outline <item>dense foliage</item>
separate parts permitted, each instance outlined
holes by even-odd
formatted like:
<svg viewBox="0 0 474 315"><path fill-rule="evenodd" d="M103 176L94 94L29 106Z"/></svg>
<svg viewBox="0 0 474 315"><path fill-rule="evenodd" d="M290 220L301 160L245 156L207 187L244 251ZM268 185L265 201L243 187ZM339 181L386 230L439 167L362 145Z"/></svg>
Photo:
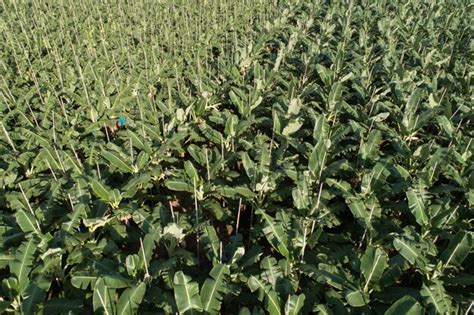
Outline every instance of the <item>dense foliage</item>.
<svg viewBox="0 0 474 315"><path fill-rule="evenodd" d="M84 1L6 1L0 5L0 312L30 314L155 314L159 313L256 314L466 314L473 310L474 291L473 254L474 162L472 5L467 1L310 0Z"/></svg>

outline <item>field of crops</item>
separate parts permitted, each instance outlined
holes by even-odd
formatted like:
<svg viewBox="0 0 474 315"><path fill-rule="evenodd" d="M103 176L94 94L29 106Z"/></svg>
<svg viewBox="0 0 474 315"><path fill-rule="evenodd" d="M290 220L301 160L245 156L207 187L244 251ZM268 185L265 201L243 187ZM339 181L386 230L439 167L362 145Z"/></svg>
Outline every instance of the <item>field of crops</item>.
<svg viewBox="0 0 474 315"><path fill-rule="evenodd" d="M333 0L143 0L139 1L83 0L1 0L0 9L0 314L336 314L471 314L474 309L474 87L473 4L467 0Z"/></svg>

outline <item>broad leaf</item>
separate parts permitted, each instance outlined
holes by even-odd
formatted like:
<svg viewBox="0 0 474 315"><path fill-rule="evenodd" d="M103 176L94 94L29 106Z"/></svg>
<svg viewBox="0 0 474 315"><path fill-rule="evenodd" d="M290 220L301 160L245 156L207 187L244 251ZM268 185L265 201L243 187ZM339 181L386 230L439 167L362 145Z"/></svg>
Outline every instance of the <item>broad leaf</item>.
<svg viewBox="0 0 474 315"><path fill-rule="evenodd" d="M109 315L116 314L116 310L114 301L115 297L115 290L108 287L103 279L99 278L96 283L94 288L93 295L93 306L94 312L98 312Z"/></svg>
<svg viewBox="0 0 474 315"><path fill-rule="evenodd" d="M361 307L367 305L369 302L369 298L367 293L363 292L360 290L346 290L345 294L345 298L349 305L353 307Z"/></svg>
<svg viewBox="0 0 474 315"><path fill-rule="evenodd" d="M201 300L199 294L199 285L195 282L191 282L191 277L185 275L182 271L177 271L174 276L174 292L175 298L179 313L183 314L188 311L202 311L202 305Z"/></svg>
<svg viewBox="0 0 474 315"><path fill-rule="evenodd" d="M41 277L40 276L37 280L29 282L29 283L25 290L23 294L23 299L21 303L21 310L23 314L34 314L38 309L38 304L44 300L46 293L50 286L50 282Z"/></svg>
<svg viewBox="0 0 474 315"><path fill-rule="evenodd" d="M216 192L225 197L234 198L241 196L247 198L252 199L255 195L255 193L251 191L251 190L244 186L237 186L233 187L225 186L219 186L215 188Z"/></svg>
<svg viewBox="0 0 474 315"><path fill-rule="evenodd" d="M305 295L303 294L299 294L301 295L293 295L289 297L285 306L284 310L284 314L287 315L296 315L300 314L301 310L304 305L305 299Z"/></svg>
<svg viewBox="0 0 474 315"><path fill-rule="evenodd" d="M445 263L446 268L448 266L460 266L464 260L469 254L473 247L472 234L468 232L459 231L451 240L446 250L441 254L441 260Z"/></svg>
<svg viewBox="0 0 474 315"><path fill-rule="evenodd" d="M22 210L20 210L16 212L16 220L22 231L26 233L34 231L37 235L42 235L38 228L36 220L33 216L33 215Z"/></svg>
<svg viewBox="0 0 474 315"><path fill-rule="evenodd" d="M242 163L246 173L249 179L253 184L256 179L256 171L255 164L250 158L247 152L243 152L242 155Z"/></svg>
<svg viewBox="0 0 474 315"><path fill-rule="evenodd" d="M309 162L308 167L312 174L317 178L319 178L319 175L321 170L324 166L326 158L326 153L327 151L325 141L324 139L318 141L316 145L314 147L309 158Z"/></svg>
<svg viewBox="0 0 474 315"><path fill-rule="evenodd" d="M89 272L80 271L80 272L73 273L71 279L71 284L75 287L81 289L85 289L90 288L88 287L94 288L96 281L99 277Z"/></svg>
<svg viewBox="0 0 474 315"><path fill-rule="evenodd" d="M104 184L97 180L91 177L90 181L91 187L95 195L105 202L109 202L110 201L111 189L109 188Z"/></svg>
<svg viewBox="0 0 474 315"><path fill-rule="evenodd" d="M299 119L295 119L297 120L291 120L288 124L283 130L282 133L283 135L288 137L292 135L292 134L296 132L301 128L303 124L301 120Z"/></svg>
<svg viewBox="0 0 474 315"><path fill-rule="evenodd" d="M427 262L425 257L420 253L418 249L414 247L412 243L406 239L394 238L393 244L397 251L409 262L418 266L421 270L425 270Z"/></svg>
<svg viewBox="0 0 474 315"><path fill-rule="evenodd" d="M84 306L81 300L71 300L63 298L59 298L53 297L52 299L44 302L43 310L44 314L65 314L69 312L78 313L83 310Z"/></svg>
<svg viewBox="0 0 474 315"><path fill-rule="evenodd" d="M446 293L443 284L439 279L430 283L424 283L420 292L422 296L427 307L427 314L453 314L454 312L451 303L451 299Z"/></svg>
<svg viewBox="0 0 474 315"><path fill-rule="evenodd" d="M185 171L189 179L191 184L196 183L197 186L198 182L199 184L200 178L195 167L194 166L191 161L185 161L184 165Z"/></svg>
<svg viewBox="0 0 474 315"><path fill-rule="evenodd" d="M264 225L263 231L264 231L266 237L272 246L280 252L285 257L289 258L290 254L288 247L287 233L285 233L283 226L279 223L275 222L274 218L273 218L260 209L255 212L260 215L261 215L263 219Z"/></svg>
<svg viewBox="0 0 474 315"><path fill-rule="evenodd" d="M387 265L388 257L384 250L380 248L375 248L370 246L367 249L361 259L361 271L365 278L364 291L367 292L370 287L375 284L376 285L381 278L384 271Z"/></svg>
<svg viewBox="0 0 474 315"><path fill-rule="evenodd" d="M261 274L261 278L271 285L274 290L278 279L283 277L283 273L275 258L273 257L267 256L261 261L261 266L263 270Z"/></svg>
<svg viewBox="0 0 474 315"><path fill-rule="evenodd" d="M395 302L384 314L387 315L397 315L401 314L412 315L423 315L424 313L423 307L420 304L417 300L410 296L406 295Z"/></svg>
<svg viewBox="0 0 474 315"><path fill-rule="evenodd" d="M372 130L370 134L369 135L367 140L361 144L360 151L362 159L366 160L367 159L374 159L378 157L379 153L379 148L382 138L382 132L379 130Z"/></svg>
<svg viewBox="0 0 474 315"><path fill-rule="evenodd" d="M135 173L135 171L131 164L126 160L118 154L114 152L104 151L103 150L102 155L105 159L109 161L109 163L115 167L119 170L124 173Z"/></svg>
<svg viewBox="0 0 474 315"><path fill-rule="evenodd" d="M211 278L206 279L202 287L201 292L201 298L203 310L211 314L216 314L220 311L222 299L223 298L222 294L226 293L226 277L228 277L230 273L228 265L218 264L214 266L210 273Z"/></svg>
<svg viewBox="0 0 474 315"><path fill-rule="evenodd" d="M117 306L117 315L129 315L136 314L139 306L145 294L146 290L146 286L144 281L137 286L131 287L125 290L121 295L118 301Z"/></svg>
<svg viewBox="0 0 474 315"><path fill-rule="evenodd" d="M407 195L409 207L411 211L414 215L418 224L424 226L428 225L429 221L428 217L426 213L424 200L423 200L422 196L412 189L411 188L408 192L407 190Z"/></svg>
<svg viewBox="0 0 474 315"><path fill-rule="evenodd" d="M251 291L260 290L264 293L265 298L265 302L266 308L269 314L273 314L280 315L281 313L281 302L276 292L272 290L270 285L265 285L263 281L255 276L251 276L248 281L248 285Z"/></svg>
<svg viewBox="0 0 474 315"><path fill-rule="evenodd" d="M165 181L165 185L168 189L176 191L183 191L193 193L194 191L194 186L182 180L176 179L170 179Z"/></svg>
<svg viewBox="0 0 474 315"><path fill-rule="evenodd" d="M338 105L341 101L343 84L341 82L337 82L332 85L332 87L328 97L328 108L331 112L337 109L338 109Z"/></svg>
<svg viewBox="0 0 474 315"><path fill-rule="evenodd" d="M37 242L32 236L30 239L22 243L16 252L14 260L10 262L10 270L15 276L18 281L18 287L20 294L25 289L29 282L29 274L33 266L34 254L37 248Z"/></svg>

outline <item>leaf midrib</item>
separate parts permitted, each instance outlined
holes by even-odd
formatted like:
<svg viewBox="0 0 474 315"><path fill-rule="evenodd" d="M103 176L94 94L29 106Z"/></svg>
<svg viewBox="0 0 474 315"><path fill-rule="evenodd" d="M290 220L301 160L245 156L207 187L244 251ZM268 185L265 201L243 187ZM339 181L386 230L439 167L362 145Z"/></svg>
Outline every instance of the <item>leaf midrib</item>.
<svg viewBox="0 0 474 315"><path fill-rule="evenodd" d="M369 283L374 273L377 266L378 262L380 259L382 255L379 254L376 258L375 263L373 264L371 272L370 272L365 285L364 288L364 292L368 287ZM377 253L375 250L375 254L377 255Z"/></svg>
<svg viewBox="0 0 474 315"><path fill-rule="evenodd" d="M215 282L212 288L209 300L208 299L206 306L205 304L204 310L209 311L209 307L214 297L214 292L217 291L217 287L220 282L221 275L223 274L224 268L220 268L220 270L218 275L219 276L214 279Z"/></svg>

